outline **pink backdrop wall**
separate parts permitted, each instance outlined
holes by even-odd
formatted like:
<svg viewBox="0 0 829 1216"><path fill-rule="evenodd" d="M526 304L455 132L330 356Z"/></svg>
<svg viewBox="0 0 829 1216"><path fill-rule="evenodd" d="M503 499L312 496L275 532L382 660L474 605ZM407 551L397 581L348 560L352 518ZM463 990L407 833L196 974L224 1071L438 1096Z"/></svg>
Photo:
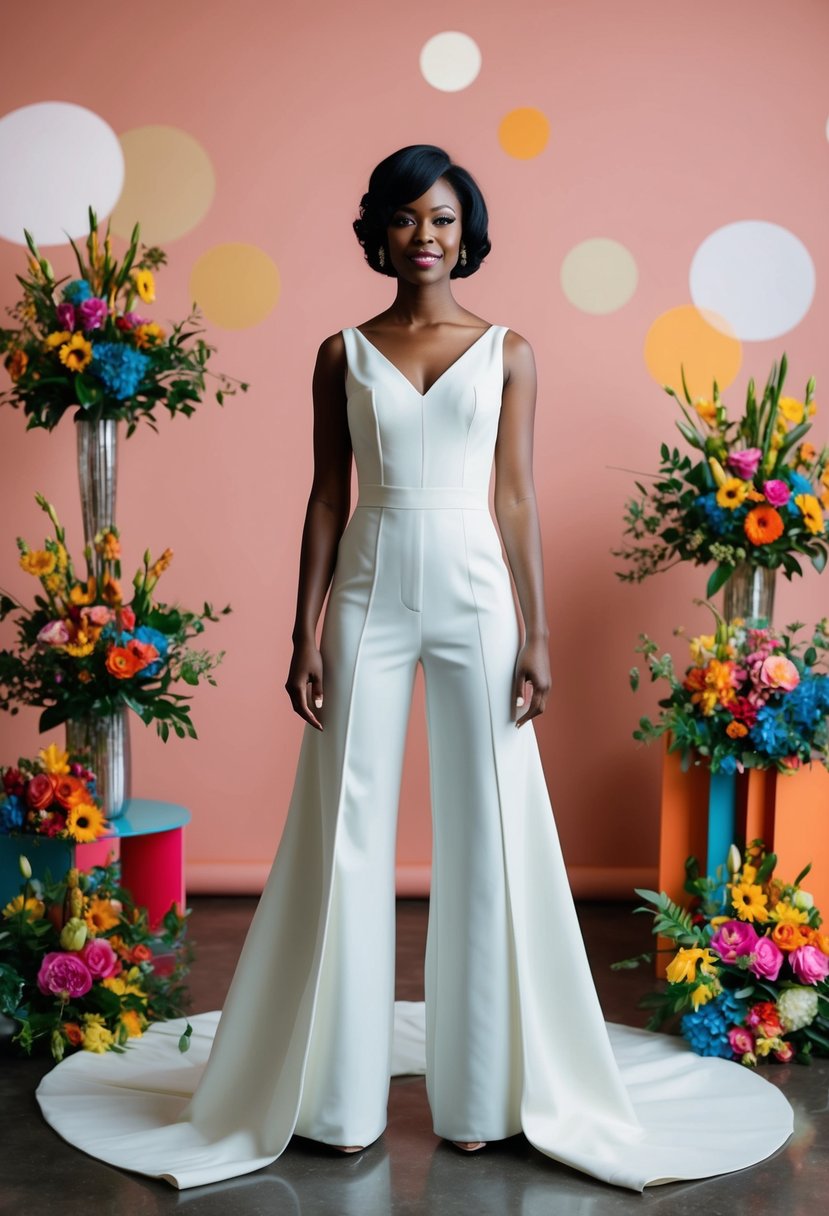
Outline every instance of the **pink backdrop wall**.
<svg viewBox="0 0 829 1216"><path fill-rule="evenodd" d="M116 4L101 21L72 22L62 4L45 3L34 40L22 5L6 16L0 116L47 100L74 103L99 115L123 144L126 171L114 246L120 256L136 218L170 256L157 278L157 302L143 310L161 323L186 316L192 298L211 300L206 338L220 348L211 365L252 383L221 409L210 396L192 419L161 417L158 436L144 426L120 446L118 516L129 579L146 547L176 553L158 591L189 606L232 604L234 612L204 634L204 646L228 651L214 687L200 686L193 702L199 741L160 738L133 719L135 793L188 804L189 890L259 890L279 841L302 730L283 688L290 657L300 534L311 476L311 371L322 338L388 306L394 285L369 271L349 227L374 163L405 143L437 142L478 178L490 205L493 251L480 274L454 285L458 301L491 321L509 325L533 342L539 371L535 466L544 544L554 692L536 727L562 843L577 894L619 894L654 878L660 756L630 738L639 716L656 708L655 690L631 694L627 679L640 629L669 646L674 624L699 633L711 618L690 599L703 594L707 572L679 567L635 587L615 578L624 499L634 490L631 470L656 471L660 442L674 442L676 410L646 362L646 343L673 310L691 304L690 268L703 241L725 225L757 220L781 226L803 243L818 274L809 307L769 338L741 338L739 371L726 396L737 408L751 374L761 383L784 349L791 367L787 391L800 396L809 374L817 376L816 444L828 437L821 405L829 373L823 268L829 250L825 71L829 9L821 0L699 0L693 7L659 0L485 3L422 1L415 10L364 0L358 7L316 2L297 9L245 0L228 5L148 2L139 12ZM0 409L0 585L28 597L34 586L16 564L16 535L38 544L45 535L35 489L56 504L78 555L82 545L73 424L25 433L22 413ZM431 846L422 678L418 675L403 782L399 838L400 890L425 890ZM452 55L431 57L437 85L420 68L423 45L446 29L465 33L480 50L480 69L467 85L452 88ZM804 580L778 583L777 621L814 620L825 612L826 587L809 565ZM36 710L0 719L0 764L63 737L63 730L38 735ZM622 258L572 288L573 250L600 237L618 243ZM0 239L0 302L16 301L25 249ZM163 158L156 126L192 139L199 174ZM263 315L245 320L220 310L222 274L238 307L247 274ZM6 199L31 189L23 157L4 159ZM521 107L532 107L543 134L535 146L522 144ZM59 277L75 267L67 245L45 247ZM70 191L87 198L82 174Z"/></svg>

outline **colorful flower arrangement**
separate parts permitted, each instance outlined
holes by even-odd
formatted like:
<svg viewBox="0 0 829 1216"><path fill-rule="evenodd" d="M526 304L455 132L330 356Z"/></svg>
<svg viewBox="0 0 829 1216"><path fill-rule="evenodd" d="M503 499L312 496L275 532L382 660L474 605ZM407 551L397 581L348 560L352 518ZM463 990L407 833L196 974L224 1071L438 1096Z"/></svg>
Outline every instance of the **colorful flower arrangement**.
<svg viewBox="0 0 829 1216"><path fill-rule="evenodd" d="M646 1028L658 1031L669 1018L679 1016L679 1029L697 1055L722 1056L752 1067L762 1060L809 1063L812 1055L829 1056L829 935L822 929L822 918L810 893L799 886L811 868L810 862L790 884L775 876L776 854L766 852L763 840L755 838L742 853L732 844L725 866L718 866L715 876L700 876L696 858L687 859L685 888L693 897L688 908L681 908L665 894L637 888L635 892L649 903L634 910L654 915L653 933L672 938L678 948L665 970L667 988L644 996L638 1006L654 1010ZM654 958L653 951L611 964L614 969L635 967Z"/></svg>
<svg viewBox="0 0 829 1216"><path fill-rule="evenodd" d="M709 598L724 585L739 562L771 568L782 567L788 579L803 572L795 554L807 556L820 573L827 563L827 531L822 508L829 508L829 445L818 450L805 439L817 408L813 400L815 378L809 379L803 400L781 395L788 364L784 353L779 368L775 362L759 404L756 400L754 379L749 381L745 411L739 419L729 419L715 380L711 399L690 397L682 368L683 403L673 387L662 386L678 403L686 420L675 423L683 436L701 455L697 462L662 443L660 470L649 490L636 481L641 497L626 502L624 532L638 542L611 553L630 562L633 568L616 574L623 581L639 581L682 560L701 565L717 562L705 592Z"/></svg>
<svg viewBox="0 0 829 1216"><path fill-rule="evenodd" d="M28 418L27 430L39 426L51 431L69 409L76 409L75 419L126 419L128 438L143 418L156 431L153 419L155 409L162 404L171 414L191 415L205 388L206 365L215 348L199 337L191 347L187 340L204 331L191 328L202 316L196 305L184 321L173 324L170 334L155 321L132 310L137 296L145 305L155 301L154 271L167 261L162 248L143 246L138 256L139 224L135 224L123 262L113 257L108 221L103 251L99 244L97 215L90 206L86 263L70 236L81 277L56 281L50 261L41 255L30 233L23 229L30 252L28 278L17 276L25 295L9 312L20 324L20 329L0 329L0 351L14 388L0 393L0 403L9 402L15 409L22 405ZM216 399L222 406L224 397L250 385L221 374Z"/></svg>
<svg viewBox="0 0 829 1216"><path fill-rule="evenodd" d="M676 677L670 653L657 658L658 646L645 634L640 634L640 644L634 649L645 654L653 682L663 678L670 684L670 695L657 703L663 711L655 723L643 716L632 737L648 744L668 730L672 735L669 751L681 751L683 772L693 763L708 763L711 772L734 773L750 768L774 768L787 775L816 758L829 768L829 675L818 670L819 652L829 650L829 618L822 618L814 630L810 644L801 655L802 641L792 640L804 624L795 621L783 632L767 628L747 628L740 617L726 622L714 606L706 601L694 600L712 610L717 622L714 634L695 637L689 643L692 660L681 679ZM629 676L632 690L639 688L639 670L634 665Z"/></svg>
<svg viewBox="0 0 829 1216"><path fill-rule="evenodd" d="M91 842L107 834L110 826L96 798L96 778L94 773L85 767L80 758L60 749L53 743L39 751L37 759L20 758L16 767L0 767L0 833L8 835L31 834L70 840L79 843Z"/></svg>
<svg viewBox="0 0 829 1216"><path fill-rule="evenodd" d="M187 639L204 631L204 620L218 621L209 602L200 615L153 599L153 591L173 556L168 548L153 562L147 549L142 567L134 575L132 600L125 604L121 585L120 534L114 524L95 535L94 548L100 559L98 574L93 570L91 546L85 548L87 576L76 575L54 507L39 492L35 498L55 526L55 538L47 539L42 549L33 550L19 537L20 566L38 580L44 594L35 596L34 611L0 590L0 621L17 609L19 651L0 650L0 708L17 713L17 703L46 707L38 723L42 732L65 721L113 713L126 704L147 724L156 719L156 730L165 742L171 726L178 736L197 737L185 695L169 691L172 682L180 679L195 686L203 675L212 686L217 682L209 675L226 654L188 648ZM221 614L232 611L228 604Z"/></svg>
<svg viewBox="0 0 829 1216"><path fill-rule="evenodd" d="M68 1052L80 1049L98 1053L125 1050L131 1038L141 1037L150 1021L181 1017L188 995L183 981L195 952L186 937L187 908L181 916L174 904L164 916L159 931L150 931L146 909L135 907L129 892L118 885L119 862L93 867L88 873L72 868L57 882L32 880L31 864L23 854L19 863L24 880L20 893L3 908L0 935L0 1012L19 1025L11 1040L26 1055L47 1045L56 1062ZM188 1022L178 1044L181 1050L187 1050L192 1029Z"/></svg>

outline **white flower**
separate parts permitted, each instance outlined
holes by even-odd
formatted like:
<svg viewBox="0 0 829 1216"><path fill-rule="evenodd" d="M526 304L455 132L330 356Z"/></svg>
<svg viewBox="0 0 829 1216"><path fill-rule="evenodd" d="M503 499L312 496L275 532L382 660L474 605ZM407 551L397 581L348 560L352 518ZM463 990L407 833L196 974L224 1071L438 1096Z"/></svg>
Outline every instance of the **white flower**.
<svg viewBox="0 0 829 1216"><path fill-rule="evenodd" d="M792 987L784 990L778 998L776 1004L784 1028L788 1031L798 1030L810 1024L816 1016L818 1011L818 994L812 987Z"/></svg>
<svg viewBox="0 0 829 1216"><path fill-rule="evenodd" d="M796 908L806 910L814 906L814 898L812 894L801 889L797 889L794 893L793 898L793 903Z"/></svg>

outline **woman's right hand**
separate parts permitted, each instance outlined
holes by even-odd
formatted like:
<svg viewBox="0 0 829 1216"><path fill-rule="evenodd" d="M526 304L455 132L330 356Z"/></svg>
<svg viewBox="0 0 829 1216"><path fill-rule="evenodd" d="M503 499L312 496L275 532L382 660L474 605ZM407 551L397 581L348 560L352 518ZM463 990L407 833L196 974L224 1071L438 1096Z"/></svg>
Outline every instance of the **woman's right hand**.
<svg viewBox="0 0 829 1216"><path fill-rule="evenodd" d="M323 729L322 725L315 715L311 707L312 702L317 708L321 707L323 696L323 662L321 654L315 643L311 642L296 643L285 687L289 695L294 710L306 721L319 730Z"/></svg>

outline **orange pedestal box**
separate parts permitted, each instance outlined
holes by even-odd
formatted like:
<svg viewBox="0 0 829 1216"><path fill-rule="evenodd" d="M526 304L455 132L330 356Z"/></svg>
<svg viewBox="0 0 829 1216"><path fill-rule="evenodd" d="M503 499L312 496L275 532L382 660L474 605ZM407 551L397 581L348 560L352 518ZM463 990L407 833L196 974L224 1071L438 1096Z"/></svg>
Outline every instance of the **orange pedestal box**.
<svg viewBox="0 0 829 1216"><path fill-rule="evenodd" d="M731 838L739 849L757 836L763 839L767 849L777 854L776 874L791 882L810 860L813 866L803 883L829 922L829 772L819 761L785 776L774 769L754 769L719 780L703 765L692 765L683 773L680 752L669 752L671 733L666 731L664 741L660 817L658 888L682 906L690 897L684 889L686 857L695 855L703 872L713 873L715 865L726 860L722 842ZM657 954L655 968L660 979L677 946L669 939L658 935L656 948L670 952Z"/></svg>

